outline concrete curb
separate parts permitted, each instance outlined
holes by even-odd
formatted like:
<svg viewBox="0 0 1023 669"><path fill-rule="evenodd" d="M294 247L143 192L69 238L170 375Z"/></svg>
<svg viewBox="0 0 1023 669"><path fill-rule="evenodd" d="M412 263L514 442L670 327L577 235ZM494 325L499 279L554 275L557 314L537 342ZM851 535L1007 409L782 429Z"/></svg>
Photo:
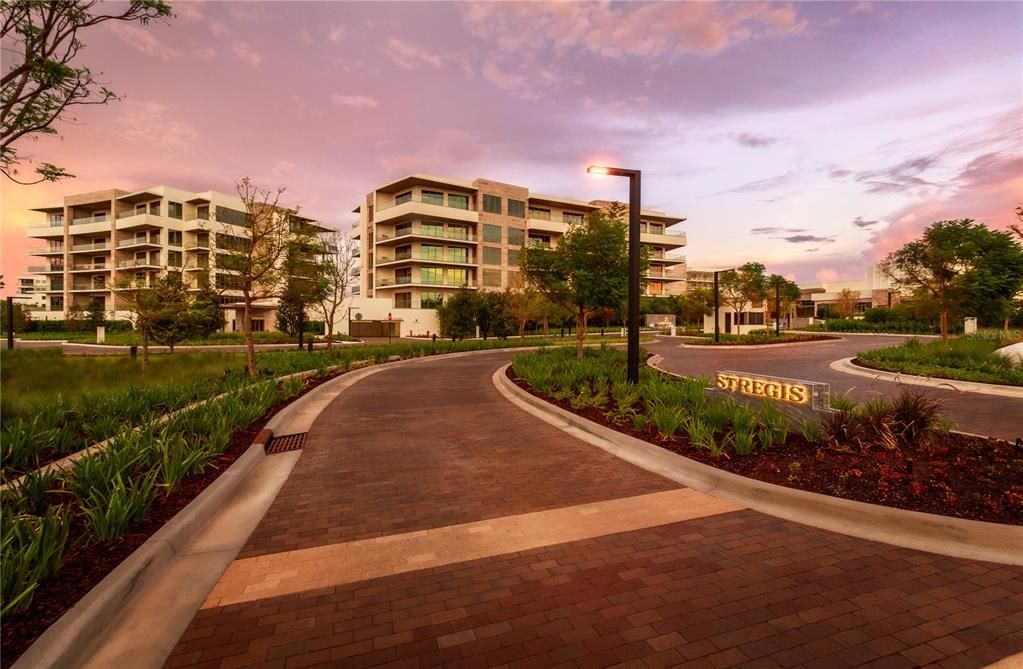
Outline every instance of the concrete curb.
<svg viewBox="0 0 1023 669"><path fill-rule="evenodd" d="M945 388L963 392L967 392L1023 399L1023 387L945 379L934 377L928 377L877 370L857 365L852 362L853 357L847 357L832 362L828 366L833 370L852 375L907 385L916 385L935 388Z"/></svg>
<svg viewBox="0 0 1023 669"><path fill-rule="evenodd" d="M505 364L493 376L493 383L507 399L529 413L632 464L697 490L724 498L763 513L798 523L860 538L954 557L1013 565L1023 565L1023 527L954 518L869 504L780 486L743 477L697 462L590 421L551 404L522 390L507 378Z"/></svg>
<svg viewBox="0 0 1023 669"><path fill-rule="evenodd" d="M95 648L111 620L127 601L145 589L147 582L171 562L196 533L202 529L265 459L265 441L261 442L260 438L268 439L272 432L265 429L248 449L226 471L111 572L37 639L15 663L14 668L80 666Z"/></svg>

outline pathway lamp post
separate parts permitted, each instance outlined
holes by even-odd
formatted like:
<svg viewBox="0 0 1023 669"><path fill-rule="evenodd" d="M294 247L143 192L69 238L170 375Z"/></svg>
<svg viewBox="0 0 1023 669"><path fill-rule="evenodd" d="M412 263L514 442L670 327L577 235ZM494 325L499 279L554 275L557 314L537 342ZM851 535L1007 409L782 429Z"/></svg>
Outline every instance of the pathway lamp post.
<svg viewBox="0 0 1023 669"><path fill-rule="evenodd" d="M590 165L586 171L591 174L628 177L630 186L628 206L629 210L629 233L628 237L629 259L627 322L627 379L629 383L635 384L639 382L639 327L640 295L640 261L641 257L640 238L641 182L641 171L605 166Z"/></svg>

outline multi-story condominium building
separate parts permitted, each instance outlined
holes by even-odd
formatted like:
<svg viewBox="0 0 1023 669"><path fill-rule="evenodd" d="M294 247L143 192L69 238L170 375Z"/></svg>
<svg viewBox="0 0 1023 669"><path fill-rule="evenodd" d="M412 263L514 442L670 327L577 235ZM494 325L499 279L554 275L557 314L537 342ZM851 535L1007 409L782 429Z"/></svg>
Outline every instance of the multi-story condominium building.
<svg viewBox="0 0 1023 669"><path fill-rule="evenodd" d="M14 303L33 311L45 309L46 304L46 299L45 290L48 284L47 280L41 276L16 276L17 283L16 292L14 296ZM39 267L29 267L29 271L42 270L46 268L41 266Z"/></svg>
<svg viewBox="0 0 1023 669"><path fill-rule="evenodd" d="M361 258L355 307L370 308L370 299L393 310L416 310L401 315L406 322L401 329L417 333L436 326L433 310L458 288L498 291L519 284L519 256L523 246L533 242L554 248L572 223L581 221L588 212L607 208L611 202L578 200L566 197L533 193L527 187L482 179L467 181L416 173L372 190L355 210L360 216L353 237L359 240ZM651 251L646 293L652 295L680 293L685 276L670 269L684 266L685 258L670 253L686 245L686 234L668 229L686 219L657 211L642 210L642 242Z"/></svg>
<svg viewBox="0 0 1023 669"><path fill-rule="evenodd" d="M700 290L713 290L713 286L714 270L694 269L686 269L685 273L686 277L685 292L694 292Z"/></svg>
<svg viewBox="0 0 1023 669"><path fill-rule="evenodd" d="M211 286L217 290L227 318L226 330L242 330L237 273L216 262L227 251L244 247L249 242L248 219L245 203L237 197L211 191L195 193L162 185L134 192L112 189L66 196L61 203L32 209L45 216L45 224L27 229L28 236L45 241L45 245L30 252L45 259L47 265L31 269L34 276L44 277L45 309L34 315L38 318L63 319L72 305L84 310L97 303L113 318L129 318L112 287L126 280L149 286L166 270L180 270L192 291ZM253 315L253 330L269 330L275 328L276 300L261 301ZM324 231L310 219L295 217L303 223Z"/></svg>
<svg viewBox="0 0 1023 669"><path fill-rule="evenodd" d="M838 304L842 291L849 290L855 298L854 312L861 314L868 308L892 305L898 302L899 297L890 278L878 266L872 265L866 268L864 278L860 280L830 281L800 285L802 296L797 310L797 317L820 317L824 311L823 307L832 307Z"/></svg>

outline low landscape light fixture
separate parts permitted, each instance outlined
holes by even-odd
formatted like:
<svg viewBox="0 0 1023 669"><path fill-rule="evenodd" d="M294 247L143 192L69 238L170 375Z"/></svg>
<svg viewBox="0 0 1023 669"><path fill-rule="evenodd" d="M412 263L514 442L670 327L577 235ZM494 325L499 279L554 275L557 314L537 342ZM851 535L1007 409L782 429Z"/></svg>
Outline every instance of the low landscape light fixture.
<svg viewBox="0 0 1023 669"><path fill-rule="evenodd" d="M592 165L586 169L589 174L629 177L630 185L628 206L629 212L629 233L628 237L629 259L628 303L627 314L627 381L634 384L639 382L639 323L640 281L640 222L641 200L641 171L606 166Z"/></svg>

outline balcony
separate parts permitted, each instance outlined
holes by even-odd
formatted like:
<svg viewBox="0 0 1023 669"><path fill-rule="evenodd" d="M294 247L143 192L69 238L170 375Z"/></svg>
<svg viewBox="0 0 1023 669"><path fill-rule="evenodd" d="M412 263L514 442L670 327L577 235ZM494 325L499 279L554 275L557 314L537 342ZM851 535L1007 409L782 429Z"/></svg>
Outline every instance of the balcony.
<svg viewBox="0 0 1023 669"><path fill-rule="evenodd" d="M145 212L139 213L126 213L123 217L119 216L116 222L116 230L122 230L144 229L160 227L160 217Z"/></svg>
<svg viewBox="0 0 1023 669"><path fill-rule="evenodd" d="M377 266L388 264L408 262L465 265L477 265L476 261L472 258L465 258L451 254L447 254L424 256L421 254L400 254L393 257L381 255L377 257Z"/></svg>
<svg viewBox="0 0 1023 669"><path fill-rule="evenodd" d="M43 273L49 270L49 266L28 266L27 269L28 273Z"/></svg>
<svg viewBox="0 0 1023 669"><path fill-rule="evenodd" d="M442 201L430 198L425 200L417 196L398 203L384 203L377 206L375 216L375 223L381 223L419 216L445 219L463 222L477 223L480 217L476 211L448 205Z"/></svg>
<svg viewBox="0 0 1023 669"><path fill-rule="evenodd" d="M643 243L662 245L660 246L668 246L672 248L678 248L686 245L687 241L686 232L665 231L660 233L641 232L640 238Z"/></svg>
<svg viewBox="0 0 1023 669"><path fill-rule="evenodd" d="M103 241L105 242L78 244L71 246L71 253L85 252L106 251L110 249L111 247L108 241Z"/></svg>
<svg viewBox="0 0 1023 669"><path fill-rule="evenodd" d="M129 270L138 268L153 269L159 269L163 266L158 261L154 261L150 259L133 259L135 260L119 261L117 264L117 269L122 270Z"/></svg>
<svg viewBox="0 0 1023 669"><path fill-rule="evenodd" d="M675 256L663 255L659 257L651 256L650 259L651 264L668 265L676 265L685 264L686 260L686 256Z"/></svg>
<svg viewBox="0 0 1023 669"><path fill-rule="evenodd" d="M38 238L64 238L64 230L63 223L59 225L52 225L31 227L26 229L26 236Z"/></svg>
<svg viewBox="0 0 1023 669"><path fill-rule="evenodd" d="M31 266L28 270L33 273L41 273L45 274L62 273L64 272L65 265L62 263L57 264L52 264L49 266L41 266L40 269L35 269Z"/></svg>
<svg viewBox="0 0 1023 669"><path fill-rule="evenodd" d="M414 238L443 239L459 242L470 243L475 244L477 240L476 234L453 232L448 230L438 231L433 231L429 229L424 230L421 226L414 226L406 230L398 231L391 234L380 234L377 238L377 244L389 244Z"/></svg>
<svg viewBox="0 0 1023 669"><path fill-rule="evenodd" d="M55 245L57 244L52 244L43 248L30 251L30 255L44 256L51 255L62 255L66 249L63 244Z"/></svg>
<svg viewBox="0 0 1023 669"><path fill-rule="evenodd" d="M84 263L82 264L73 264L70 269L71 272L91 272L99 271L106 272L113 268L105 263Z"/></svg>
<svg viewBox="0 0 1023 669"><path fill-rule="evenodd" d="M426 286L443 286L455 288L477 288L476 284L474 280L470 279L466 281L457 281L446 279L428 280L418 277L401 277L393 279L383 279L376 281L375 288L383 288L401 286L425 285Z"/></svg>
<svg viewBox="0 0 1023 669"><path fill-rule="evenodd" d="M162 245L159 239L154 240L151 238L128 238L130 239L119 240L117 243L117 249L138 248L148 247L151 248L161 248Z"/></svg>
<svg viewBox="0 0 1023 669"><path fill-rule="evenodd" d="M351 276L356 277L360 276L361 274L361 268L359 267L353 267L351 271Z"/></svg>
<svg viewBox="0 0 1023 669"><path fill-rule="evenodd" d="M91 217L86 217L74 219L70 222L72 234L88 234L92 233L109 232L111 225L111 219L109 214L99 218Z"/></svg>
<svg viewBox="0 0 1023 669"><path fill-rule="evenodd" d="M70 292L86 293L101 292L107 292L106 284L94 284L83 283L79 284L71 284Z"/></svg>
<svg viewBox="0 0 1023 669"><path fill-rule="evenodd" d="M352 257L360 257L361 255L361 247L356 245L353 249L352 253Z"/></svg>
<svg viewBox="0 0 1023 669"><path fill-rule="evenodd" d="M210 251L210 241L207 239L204 240L190 241L185 242L184 247L185 251L194 251L201 250Z"/></svg>

